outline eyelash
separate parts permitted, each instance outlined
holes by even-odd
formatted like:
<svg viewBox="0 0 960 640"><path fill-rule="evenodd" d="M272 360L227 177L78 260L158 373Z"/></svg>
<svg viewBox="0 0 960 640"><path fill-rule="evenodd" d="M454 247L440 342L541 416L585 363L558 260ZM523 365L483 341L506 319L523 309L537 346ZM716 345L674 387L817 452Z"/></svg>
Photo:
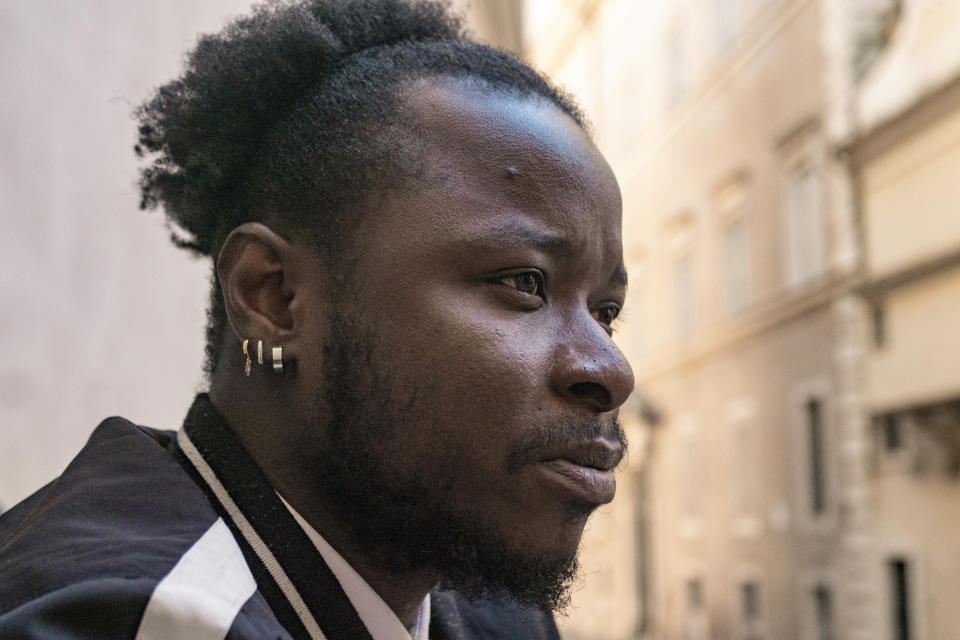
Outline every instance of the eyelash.
<svg viewBox="0 0 960 640"><path fill-rule="evenodd" d="M540 271L530 270L498 276L494 281L505 285L525 295L534 296L544 299L545 283L544 275ZM621 311L620 305L613 303L609 303L590 311L596 321L604 327L608 334L612 335L614 322L619 318ZM520 284L520 278L529 279L523 284L532 285L532 290L525 290ZM609 318L600 317L605 312L609 314Z"/></svg>
<svg viewBox="0 0 960 640"><path fill-rule="evenodd" d="M621 310L621 306L614 304L608 304L592 311L591 314L596 320L608 330L608 333L612 334L613 326L620 316ZM610 312L610 317L604 320L598 316L603 312Z"/></svg>
<svg viewBox="0 0 960 640"><path fill-rule="evenodd" d="M543 274L538 271L525 271L498 276L495 280L512 288L523 294L544 298L545 282ZM528 277L533 280L534 291L525 291L519 284L519 279ZM507 284L512 280L516 284Z"/></svg>

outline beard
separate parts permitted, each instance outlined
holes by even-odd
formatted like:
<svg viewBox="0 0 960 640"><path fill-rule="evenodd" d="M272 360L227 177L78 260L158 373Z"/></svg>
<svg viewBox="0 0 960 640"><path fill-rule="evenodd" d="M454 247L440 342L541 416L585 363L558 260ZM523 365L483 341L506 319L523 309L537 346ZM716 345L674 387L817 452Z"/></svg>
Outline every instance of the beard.
<svg viewBox="0 0 960 640"><path fill-rule="evenodd" d="M340 311L329 314L331 332L324 346L325 368L325 397L319 399L328 417L325 440L314 461L318 484L338 518L349 527L355 549L395 574L427 571L439 576L439 587L453 589L471 599L508 597L519 604L559 613L569 604L569 592L578 570L578 547L561 546L547 550L514 548L484 512L457 507L437 489L443 479L427 476L428 464L407 468L397 464L398 452L392 445L403 440L405 430L418 428L416 390L400 394L399 374L391 371L389 360L372 352L378 343L376 333ZM596 423L572 422L531 427L525 438L511 450L508 473L517 474L530 454L562 437L596 435ZM594 508L578 504L568 506L568 517L582 525ZM625 446L624 434L614 420L605 432Z"/></svg>

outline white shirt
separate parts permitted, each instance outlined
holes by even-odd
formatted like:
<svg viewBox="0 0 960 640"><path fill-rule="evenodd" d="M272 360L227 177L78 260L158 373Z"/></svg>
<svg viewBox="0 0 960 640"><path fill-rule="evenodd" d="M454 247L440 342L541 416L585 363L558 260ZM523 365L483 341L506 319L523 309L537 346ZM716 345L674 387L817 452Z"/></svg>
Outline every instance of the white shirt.
<svg viewBox="0 0 960 640"><path fill-rule="evenodd" d="M413 627L409 631L392 610L374 590L332 546L290 505L280 497L297 522L302 527L335 576L369 632L373 640L428 640L430 613L430 598L428 594L420 605Z"/></svg>

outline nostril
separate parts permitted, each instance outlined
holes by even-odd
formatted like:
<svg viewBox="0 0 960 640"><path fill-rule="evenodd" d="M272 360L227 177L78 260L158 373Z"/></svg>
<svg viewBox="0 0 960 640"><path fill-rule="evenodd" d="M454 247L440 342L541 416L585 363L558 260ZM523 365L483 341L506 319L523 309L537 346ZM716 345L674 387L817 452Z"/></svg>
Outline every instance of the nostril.
<svg viewBox="0 0 960 640"><path fill-rule="evenodd" d="M568 389L571 394L576 397L588 399L603 409L611 406L612 400L610 392L602 385L592 382L578 382L571 385Z"/></svg>

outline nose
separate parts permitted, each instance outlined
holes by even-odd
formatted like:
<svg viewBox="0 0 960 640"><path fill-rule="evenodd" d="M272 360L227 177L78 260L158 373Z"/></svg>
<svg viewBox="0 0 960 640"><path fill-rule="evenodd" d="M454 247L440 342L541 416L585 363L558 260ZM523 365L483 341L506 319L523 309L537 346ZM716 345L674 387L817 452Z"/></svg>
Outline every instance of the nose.
<svg viewBox="0 0 960 640"><path fill-rule="evenodd" d="M627 359L607 334L590 315L586 314L587 321L566 328L558 341L551 382L554 392L568 401L599 413L612 411L624 403L634 388L634 375Z"/></svg>

